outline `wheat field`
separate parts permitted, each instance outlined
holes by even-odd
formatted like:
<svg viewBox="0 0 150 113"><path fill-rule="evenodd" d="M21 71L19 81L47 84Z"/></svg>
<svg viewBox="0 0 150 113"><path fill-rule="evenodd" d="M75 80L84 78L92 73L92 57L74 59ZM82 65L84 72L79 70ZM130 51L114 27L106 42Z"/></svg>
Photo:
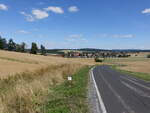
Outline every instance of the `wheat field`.
<svg viewBox="0 0 150 113"><path fill-rule="evenodd" d="M83 59L77 58L79 59L74 58L70 59L59 57L48 56L36 55L24 53L20 53L14 52L4 51L0 50L0 78L6 78L8 76L14 75L14 74L22 72L30 71L34 71L41 68L46 67L50 65L54 65L69 64L78 64L87 65L91 65L95 64L93 59Z"/></svg>
<svg viewBox="0 0 150 113"><path fill-rule="evenodd" d="M81 69L83 67L89 65L93 65L95 64L94 59L82 59L78 58L78 59L73 58L67 59L69 58L56 57L48 56L34 55L26 53L19 53L15 52L3 51L1 49L0 54L0 113L40 113L40 109L39 106L40 106L45 102L50 91L49 89L63 82L67 79L67 76L69 76L75 73Z"/></svg>

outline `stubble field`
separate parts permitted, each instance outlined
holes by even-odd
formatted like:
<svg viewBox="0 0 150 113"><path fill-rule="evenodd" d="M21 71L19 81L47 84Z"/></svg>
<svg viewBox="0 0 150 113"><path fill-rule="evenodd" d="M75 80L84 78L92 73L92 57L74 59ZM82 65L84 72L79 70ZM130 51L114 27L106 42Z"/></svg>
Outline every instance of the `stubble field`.
<svg viewBox="0 0 150 113"><path fill-rule="evenodd" d="M110 58L106 59L105 63L108 64L112 64L117 65L118 68L121 69L128 71L137 72L146 73L150 74L150 59L145 57L149 54L150 54L150 53L146 52L147 53L141 53L137 54L137 56L134 55L136 54L132 54L132 57L126 58Z"/></svg>

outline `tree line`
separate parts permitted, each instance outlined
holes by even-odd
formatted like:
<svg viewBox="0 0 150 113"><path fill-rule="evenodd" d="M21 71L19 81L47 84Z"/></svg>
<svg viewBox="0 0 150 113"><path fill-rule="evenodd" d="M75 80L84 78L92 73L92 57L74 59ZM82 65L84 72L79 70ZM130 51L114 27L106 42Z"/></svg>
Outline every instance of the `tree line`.
<svg viewBox="0 0 150 113"><path fill-rule="evenodd" d="M24 52L22 53L28 52L26 47L27 47L26 43L24 42L23 42L20 44L17 43L12 40L14 39L10 39L7 41L4 37L3 39L0 35L0 49L3 50L13 51L20 52ZM31 54L36 54L40 52L42 56L43 55L46 55L46 48L42 45L40 46L40 50L38 47L36 43L34 42L32 42L31 47L31 49L29 50Z"/></svg>

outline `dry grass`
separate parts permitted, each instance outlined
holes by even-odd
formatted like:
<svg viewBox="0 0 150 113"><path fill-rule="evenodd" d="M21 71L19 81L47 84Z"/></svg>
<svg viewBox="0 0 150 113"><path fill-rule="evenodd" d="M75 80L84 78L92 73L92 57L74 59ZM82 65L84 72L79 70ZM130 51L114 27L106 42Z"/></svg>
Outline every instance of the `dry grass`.
<svg viewBox="0 0 150 113"><path fill-rule="evenodd" d="M0 82L0 113L40 113L40 109L39 107L44 103L47 98L48 92L50 91L49 88L54 86L54 85L62 83L66 78L66 77L68 74L72 74L78 71L84 65L74 64L64 64L55 66L57 65L52 66L52 65L46 68L42 68L32 73L30 72L25 72L21 74L17 74L13 76L10 76L6 79L2 79Z"/></svg>
<svg viewBox="0 0 150 113"><path fill-rule="evenodd" d="M149 73L150 75L150 60L148 61L141 61L127 62L121 62L120 64L126 65L124 66L118 67L121 69L129 71L138 72Z"/></svg>
<svg viewBox="0 0 150 113"><path fill-rule="evenodd" d="M58 57L47 56L33 55L29 54L12 52L4 51L0 51L0 113L41 113L40 110L40 106L44 103L47 98L47 95L51 92L50 87L52 87L65 81L68 75L71 75L86 65L91 65L95 64L94 60L92 59L70 59Z"/></svg>
<svg viewBox="0 0 150 113"><path fill-rule="evenodd" d="M85 59L77 58L79 59L74 58L70 59L59 57L47 56L35 55L23 53L12 52L6 51L1 51L0 49L0 78L6 78L10 75L11 75L22 72L31 71L36 71L34 70L49 66L50 65L55 65L68 64L72 64L76 63L80 64L91 65L95 64L93 59Z"/></svg>
<svg viewBox="0 0 150 113"><path fill-rule="evenodd" d="M134 57L134 54L132 57L126 58L114 58L108 59L104 62L107 64L113 64L117 65L119 69L121 69L134 72L150 73L150 59L145 57L150 53L139 53L138 56Z"/></svg>

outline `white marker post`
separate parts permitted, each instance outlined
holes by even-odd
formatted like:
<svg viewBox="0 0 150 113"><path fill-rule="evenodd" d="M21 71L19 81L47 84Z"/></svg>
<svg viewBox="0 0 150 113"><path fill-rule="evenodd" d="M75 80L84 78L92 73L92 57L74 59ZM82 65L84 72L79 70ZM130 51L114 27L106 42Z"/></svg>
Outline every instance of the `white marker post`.
<svg viewBox="0 0 150 113"><path fill-rule="evenodd" d="M72 85L72 77L70 76L68 76L68 79L69 87L73 86Z"/></svg>
<svg viewBox="0 0 150 113"><path fill-rule="evenodd" d="M72 77L70 76L68 76L68 81L72 81Z"/></svg>

